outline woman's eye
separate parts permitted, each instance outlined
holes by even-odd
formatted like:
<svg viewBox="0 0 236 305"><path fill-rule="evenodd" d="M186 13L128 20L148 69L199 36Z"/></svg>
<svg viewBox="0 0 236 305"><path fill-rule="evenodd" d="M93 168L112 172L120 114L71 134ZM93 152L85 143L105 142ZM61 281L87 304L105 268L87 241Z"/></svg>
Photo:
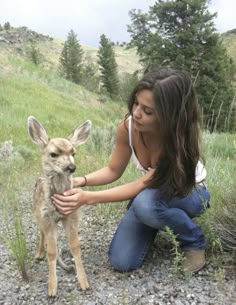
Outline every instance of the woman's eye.
<svg viewBox="0 0 236 305"><path fill-rule="evenodd" d="M53 158L55 158L59 156L58 154L54 153L50 153L50 156Z"/></svg>
<svg viewBox="0 0 236 305"><path fill-rule="evenodd" d="M145 114L148 115L152 115L154 113L147 110L144 110Z"/></svg>

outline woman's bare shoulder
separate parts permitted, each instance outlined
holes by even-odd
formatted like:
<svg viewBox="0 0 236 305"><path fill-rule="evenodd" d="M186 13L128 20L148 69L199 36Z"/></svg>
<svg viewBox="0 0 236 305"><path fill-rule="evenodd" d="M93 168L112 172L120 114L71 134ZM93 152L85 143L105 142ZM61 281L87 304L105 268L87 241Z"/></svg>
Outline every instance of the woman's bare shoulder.
<svg viewBox="0 0 236 305"><path fill-rule="evenodd" d="M117 137L121 139L121 137L124 141L128 141L128 117L124 117L124 119L118 124L117 129Z"/></svg>

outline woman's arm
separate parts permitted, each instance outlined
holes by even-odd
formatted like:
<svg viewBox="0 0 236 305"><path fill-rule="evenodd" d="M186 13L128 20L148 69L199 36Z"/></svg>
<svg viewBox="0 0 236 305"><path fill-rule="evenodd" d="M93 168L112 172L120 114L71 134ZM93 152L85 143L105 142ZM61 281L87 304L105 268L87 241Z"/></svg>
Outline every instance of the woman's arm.
<svg viewBox="0 0 236 305"><path fill-rule="evenodd" d="M121 201L128 200L134 197L140 192L147 187L147 183L146 183L151 177L154 171L155 170L150 170L149 172L140 178L132 182L105 190L99 191L85 191L84 194L84 204L94 204L98 203L115 202Z"/></svg>
<svg viewBox="0 0 236 305"><path fill-rule="evenodd" d="M151 177L154 171L155 170L150 170L149 172L137 180L126 184L109 189L100 191L84 191L81 189L72 189L66 192L62 195L55 194L52 198L56 206L60 213L67 215L71 213L80 206L84 204L91 204L111 202L118 201L123 201L132 198L145 188L148 187L146 183Z"/></svg>
<svg viewBox="0 0 236 305"><path fill-rule="evenodd" d="M103 185L111 183L121 177L130 159L131 154L131 150L129 144L128 135L128 131L124 125L124 120L117 127L115 147L110 161L108 166L86 175L86 186L92 186ZM81 186L85 184L85 179L82 177L75 177L73 185L76 186Z"/></svg>

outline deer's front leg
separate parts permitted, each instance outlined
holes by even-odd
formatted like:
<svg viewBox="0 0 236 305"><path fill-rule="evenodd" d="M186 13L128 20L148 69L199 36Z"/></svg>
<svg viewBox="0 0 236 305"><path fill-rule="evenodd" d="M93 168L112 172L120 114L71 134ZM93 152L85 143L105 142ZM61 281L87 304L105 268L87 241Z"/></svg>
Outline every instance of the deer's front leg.
<svg viewBox="0 0 236 305"><path fill-rule="evenodd" d="M48 295L53 297L56 296L57 290L57 277L56 273L57 253L57 228L55 225L54 227L50 227L47 233L46 239L47 247L48 268L49 269L48 280Z"/></svg>
<svg viewBox="0 0 236 305"><path fill-rule="evenodd" d="M80 245L78 236L77 229L78 228L77 223L74 223L73 220L68 217L63 223L71 252L74 258L76 267L76 271L79 284L82 290L86 290L89 286L86 274L83 265L81 257Z"/></svg>

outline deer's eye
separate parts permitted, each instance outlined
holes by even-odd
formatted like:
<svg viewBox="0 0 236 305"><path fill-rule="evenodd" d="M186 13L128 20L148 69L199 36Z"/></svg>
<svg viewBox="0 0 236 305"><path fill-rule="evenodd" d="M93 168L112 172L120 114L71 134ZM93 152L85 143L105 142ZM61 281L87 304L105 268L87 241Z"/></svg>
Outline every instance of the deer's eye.
<svg viewBox="0 0 236 305"><path fill-rule="evenodd" d="M72 156L75 157L76 153L73 153Z"/></svg>
<svg viewBox="0 0 236 305"><path fill-rule="evenodd" d="M58 154L54 153L50 153L50 156L53 158L55 158L59 156Z"/></svg>

